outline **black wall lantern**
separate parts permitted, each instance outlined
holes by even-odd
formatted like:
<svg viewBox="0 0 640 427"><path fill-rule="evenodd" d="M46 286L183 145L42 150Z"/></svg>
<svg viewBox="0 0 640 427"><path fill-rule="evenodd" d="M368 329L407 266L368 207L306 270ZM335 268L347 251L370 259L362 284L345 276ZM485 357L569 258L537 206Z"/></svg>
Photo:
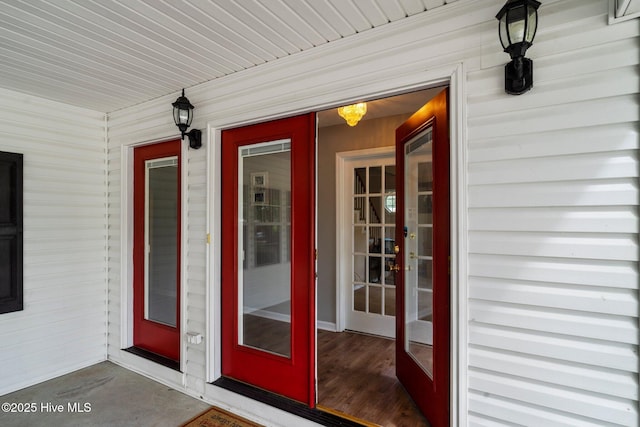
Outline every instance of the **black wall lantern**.
<svg viewBox="0 0 640 427"><path fill-rule="evenodd" d="M189 146L194 149L198 149L202 146L201 139L201 131L197 129L193 129L187 133L186 131L191 124L193 117L193 111L194 107L186 97L183 88L181 97L178 97L174 103L172 103L173 109L174 122L181 132L182 138L186 135L189 137Z"/></svg>
<svg viewBox="0 0 640 427"><path fill-rule="evenodd" d="M533 82L533 64L531 60L524 57L527 50L532 44L537 29L538 19L537 10L541 3L535 0L508 0L496 16L499 21L499 37L505 52L510 54L512 61L505 66L505 91L510 94L519 95L531 89Z"/></svg>

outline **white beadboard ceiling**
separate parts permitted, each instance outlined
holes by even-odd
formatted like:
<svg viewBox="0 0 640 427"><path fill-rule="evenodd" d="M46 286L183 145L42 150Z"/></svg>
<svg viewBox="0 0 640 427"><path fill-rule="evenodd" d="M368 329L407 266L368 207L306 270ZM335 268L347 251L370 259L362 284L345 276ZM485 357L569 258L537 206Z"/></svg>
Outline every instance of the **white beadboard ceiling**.
<svg viewBox="0 0 640 427"><path fill-rule="evenodd" d="M109 112L133 105L214 79L291 55L433 9L456 0L137 0L0 0L0 87L102 112Z"/></svg>

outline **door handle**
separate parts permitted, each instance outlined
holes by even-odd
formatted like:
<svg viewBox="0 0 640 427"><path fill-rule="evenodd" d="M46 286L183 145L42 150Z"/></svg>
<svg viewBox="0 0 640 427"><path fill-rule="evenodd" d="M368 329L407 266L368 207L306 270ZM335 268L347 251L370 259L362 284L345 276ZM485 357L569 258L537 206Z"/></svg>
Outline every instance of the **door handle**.
<svg viewBox="0 0 640 427"><path fill-rule="evenodd" d="M391 271L398 272L400 270L400 266L394 263L391 263L391 261L388 265L389 271Z"/></svg>
<svg viewBox="0 0 640 427"><path fill-rule="evenodd" d="M389 271L397 272L400 271L401 267L397 264L393 263L389 263L388 266ZM412 269L411 265L409 265L404 269L407 271L412 271Z"/></svg>

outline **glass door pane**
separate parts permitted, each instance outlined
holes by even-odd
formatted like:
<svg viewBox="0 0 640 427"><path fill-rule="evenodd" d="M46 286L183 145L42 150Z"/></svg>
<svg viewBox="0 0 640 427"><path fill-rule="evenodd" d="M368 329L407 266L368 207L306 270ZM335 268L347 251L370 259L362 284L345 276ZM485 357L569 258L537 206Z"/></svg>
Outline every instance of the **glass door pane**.
<svg viewBox="0 0 640 427"><path fill-rule="evenodd" d="M177 156L145 161L146 190L145 211L145 279L145 319L170 326L176 327L177 321L178 244L179 191L178 160Z"/></svg>
<svg viewBox="0 0 640 427"><path fill-rule="evenodd" d="M287 357L291 356L291 192L291 140L281 140L239 147L238 152L238 190L239 220L238 235L239 249L238 258L243 263L238 275L238 325L238 342L242 345Z"/></svg>
<svg viewBox="0 0 640 427"><path fill-rule="evenodd" d="M406 267L404 272L405 300L405 350L429 376L433 377L433 282L432 271L433 249L433 217L432 210L433 188L432 159L432 135L431 128L429 128L405 144L405 225L406 229L405 248Z"/></svg>
<svg viewBox="0 0 640 427"><path fill-rule="evenodd" d="M365 166L353 168L353 187L352 202L353 220L351 232L353 245L352 252L353 279L352 286L352 310L363 313L395 317L395 276L388 266L394 262L395 228L395 165L375 165Z"/></svg>

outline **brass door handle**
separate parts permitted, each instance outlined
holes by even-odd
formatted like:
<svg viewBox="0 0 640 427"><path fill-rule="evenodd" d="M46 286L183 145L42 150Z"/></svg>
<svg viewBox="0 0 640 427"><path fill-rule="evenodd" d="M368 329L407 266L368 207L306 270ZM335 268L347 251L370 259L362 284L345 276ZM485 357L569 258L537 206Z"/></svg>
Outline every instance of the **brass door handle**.
<svg viewBox="0 0 640 427"><path fill-rule="evenodd" d="M400 266L396 264L392 263L389 263L388 265L389 271L399 272L398 271L400 270Z"/></svg>

